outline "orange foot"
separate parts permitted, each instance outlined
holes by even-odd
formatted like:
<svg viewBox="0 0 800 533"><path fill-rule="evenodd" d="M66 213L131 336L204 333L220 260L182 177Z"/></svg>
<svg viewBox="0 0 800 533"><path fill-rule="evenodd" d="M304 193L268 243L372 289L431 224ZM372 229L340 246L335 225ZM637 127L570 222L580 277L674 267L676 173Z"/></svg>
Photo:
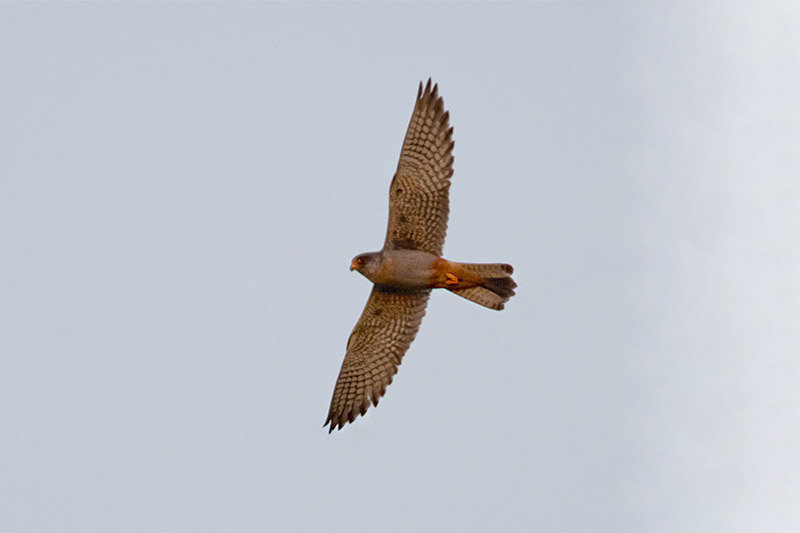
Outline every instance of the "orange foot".
<svg viewBox="0 0 800 533"><path fill-rule="evenodd" d="M447 278L445 282L446 285L455 285L459 283L459 278L454 275L450 273L446 273Z"/></svg>

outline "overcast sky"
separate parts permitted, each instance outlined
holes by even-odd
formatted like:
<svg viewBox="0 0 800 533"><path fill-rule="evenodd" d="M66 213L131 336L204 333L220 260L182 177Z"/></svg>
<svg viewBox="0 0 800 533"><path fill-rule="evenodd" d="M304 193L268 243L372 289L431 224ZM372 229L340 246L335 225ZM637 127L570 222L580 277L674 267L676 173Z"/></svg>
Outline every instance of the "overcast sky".
<svg viewBox="0 0 800 533"><path fill-rule="evenodd" d="M800 8L778 3L733 7L728 3L649 5L583 2L527 4L1 4L0 26L0 530L25 532L312 531L790 532L800 530L800 391L800 32ZM332 436L322 426L347 339L371 288L368 281L347 269L352 255L381 247L385 231L388 189L420 79L438 81L457 140L446 257L461 261L506 261L516 266L517 294L499 314L446 293L433 294L419 335L379 407Z"/></svg>

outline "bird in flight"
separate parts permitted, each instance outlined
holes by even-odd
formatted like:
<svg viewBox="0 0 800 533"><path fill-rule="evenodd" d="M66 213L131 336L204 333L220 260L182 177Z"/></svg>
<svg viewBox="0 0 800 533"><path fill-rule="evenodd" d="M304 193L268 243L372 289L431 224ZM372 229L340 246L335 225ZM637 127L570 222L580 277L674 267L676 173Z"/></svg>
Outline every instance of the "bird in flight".
<svg viewBox="0 0 800 533"><path fill-rule="evenodd" d="M453 128L449 126L449 114L435 84L432 88L430 77L425 87L420 83L415 105L403 144L397 169L390 186L388 230L382 250L359 254L352 261L350 269L358 271L373 283L372 291L361 315L350 336L325 425L330 424L329 433L364 414L371 404L377 405L395 375L405 353L416 336L432 289L441 288L491 309L500 310L514 293L513 268L507 264L481 264L452 262L441 257L448 223L450 180L453 174Z"/></svg>

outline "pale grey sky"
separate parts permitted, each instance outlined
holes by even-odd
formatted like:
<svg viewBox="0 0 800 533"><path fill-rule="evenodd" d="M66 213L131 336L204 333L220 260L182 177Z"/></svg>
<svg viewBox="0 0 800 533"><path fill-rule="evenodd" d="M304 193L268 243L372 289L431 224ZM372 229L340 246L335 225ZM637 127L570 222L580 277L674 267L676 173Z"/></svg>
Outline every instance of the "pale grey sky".
<svg viewBox="0 0 800 533"><path fill-rule="evenodd" d="M589 3L491 4L3 4L0 14L0 531L321 531L786 532L799 530L800 368L800 156L800 8L782 5ZM455 129L455 169L446 257L463 261L505 261L515 265L519 291L500 314L445 293L433 295L419 335L379 407L332 436L322 426L346 342L370 289L368 280L347 270L353 254L380 247L385 232L388 188L420 79L438 81Z"/></svg>

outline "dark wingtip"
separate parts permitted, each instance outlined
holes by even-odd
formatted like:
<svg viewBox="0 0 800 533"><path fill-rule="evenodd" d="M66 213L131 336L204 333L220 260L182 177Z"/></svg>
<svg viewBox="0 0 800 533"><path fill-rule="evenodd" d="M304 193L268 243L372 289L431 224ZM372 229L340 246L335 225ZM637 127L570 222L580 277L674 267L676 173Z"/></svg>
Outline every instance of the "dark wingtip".
<svg viewBox="0 0 800 533"><path fill-rule="evenodd" d="M332 413L329 413L329 414L325 422L322 427L324 428L324 427L329 425L328 432L329 434L333 432L333 430L337 428L337 422L335 421Z"/></svg>
<svg viewBox="0 0 800 533"><path fill-rule="evenodd" d="M431 80L432 79L428 78L428 82L425 85L425 89L422 93L422 99L425 100L430 98L431 92ZM434 85L434 90L435 92L436 88ZM422 85L420 82L420 86Z"/></svg>

